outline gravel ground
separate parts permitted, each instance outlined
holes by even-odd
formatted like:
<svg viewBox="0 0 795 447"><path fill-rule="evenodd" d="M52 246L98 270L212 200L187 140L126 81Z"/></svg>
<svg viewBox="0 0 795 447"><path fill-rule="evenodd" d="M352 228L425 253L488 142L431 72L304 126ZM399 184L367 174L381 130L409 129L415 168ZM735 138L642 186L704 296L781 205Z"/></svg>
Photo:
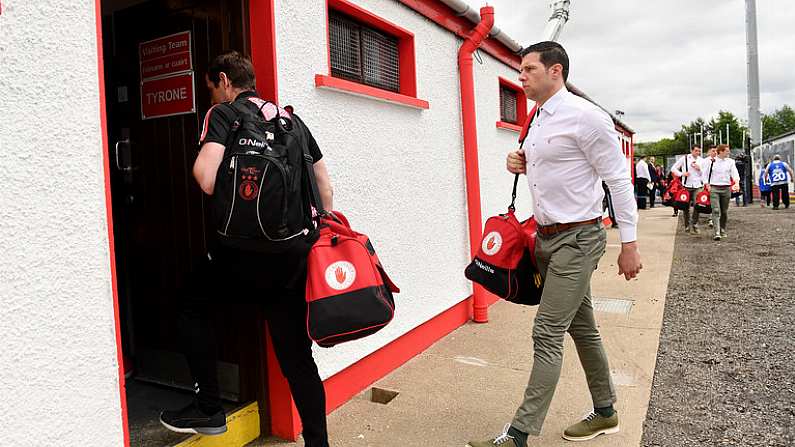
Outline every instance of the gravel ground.
<svg viewBox="0 0 795 447"><path fill-rule="evenodd" d="M729 210L728 238L716 243L706 223L701 225L702 235L696 236L680 232L677 236L650 404L644 428L643 446L795 446L795 268L795 209L775 211L758 207L757 203L747 208L737 208L732 204Z"/></svg>

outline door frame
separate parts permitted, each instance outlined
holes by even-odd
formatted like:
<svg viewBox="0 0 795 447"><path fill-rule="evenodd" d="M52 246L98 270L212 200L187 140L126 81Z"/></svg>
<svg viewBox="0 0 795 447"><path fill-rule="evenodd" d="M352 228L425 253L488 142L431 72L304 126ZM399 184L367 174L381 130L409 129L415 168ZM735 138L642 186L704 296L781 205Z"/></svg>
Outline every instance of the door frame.
<svg viewBox="0 0 795 447"><path fill-rule="evenodd" d="M103 171L105 190L105 203L108 237L108 252L111 275L119 389L124 445L130 447L130 439L121 333L117 272L115 258L115 248L110 173L110 162L106 105L106 88L105 84L102 25L102 0L95 0L95 12L100 123L103 154ZM278 103L277 67L275 29L274 0L248 0L243 4L248 6L248 29L246 34L260 94ZM300 421L292 399L286 379L282 375L275 358L272 346L268 338L267 347L268 404L271 434L294 441L300 431ZM263 23L268 26L264 32L259 32Z"/></svg>

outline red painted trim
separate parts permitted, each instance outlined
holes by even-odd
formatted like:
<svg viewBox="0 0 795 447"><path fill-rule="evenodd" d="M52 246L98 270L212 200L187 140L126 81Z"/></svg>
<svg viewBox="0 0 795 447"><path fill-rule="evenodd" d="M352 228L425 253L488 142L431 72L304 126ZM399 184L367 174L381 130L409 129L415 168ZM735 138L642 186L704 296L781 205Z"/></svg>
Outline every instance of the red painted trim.
<svg viewBox="0 0 795 447"><path fill-rule="evenodd" d="M276 47L274 0L249 0L249 36L253 63L257 80L257 88L260 95L278 104L278 77ZM266 339L268 390L271 421L271 434L287 440L295 441L301 429L300 419L291 394L288 382L281 372L269 335Z"/></svg>
<svg viewBox="0 0 795 447"><path fill-rule="evenodd" d="M451 8L437 0L398 0L403 4L436 23L464 40L470 31L476 26L466 18L458 16ZM487 38L479 47L500 61L518 71L520 67L521 58L503 44L495 39Z"/></svg>
<svg viewBox="0 0 795 447"><path fill-rule="evenodd" d="M419 99L415 97L408 96L350 81L326 75L315 74L315 86L318 88L325 88L342 91L362 96L370 97L389 102L421 109L429 109L429 105L428 101Z"/></svg>
<svg viewBox="0 0 795 447"><path fill-rule="evenodd" d="M280 438L292 441L296 441L301 430L301 426L300 417L295 406L293 398L290 391L288 382L282 373L277 360L270 336L268 334L267 339L268 390L270 411L271 419L271 434Z"/></svg>
<svg viewBox="0 0 795 447"><path fill-rule="evenodd" d="M327 29L328 27L328 12L332 10L342 13L361 23L395 37L398 39L398 48L400 72L400 94L409 97L417 97L417 83L414 38L414 34L407 30L346 0L327 0ZM327 31L327 47L329 55L329 75L331 70L330 55Z"/></svg>
<svg viewBox="0 0 795 447"><path fill-rule="evenodd" d="M482 238L482 224L478 152L477 129L473 67L473 52L477 50L492 28L494 21L494 7L486 6L480 9L481 21L467 37L459 49L458 56L464 151L466 191L471 259L475 257ZM488 308L485 288L473 282L473 321L480 323L488 322Z"/></svg>
<svg viewBox="0 0 795 447"><path fill-rule="evenodd" d="M325 382L327 406L327 411L331 412L372 384L396 369L415 356L422 352L469 320L470 300L466 299L378 350L358 361L349 367L329 378Z"/></svg>
<svg viewBox="0 0 795 447"><path fill-rule="evenodd" d="M501 121L497 121L496 123L496 127L499 128L513 131L520 132L522 131L522 126L511 123Z"/></svg>
<svg viewBox="0 0 795 447"><path fill-rule="evenodd" d="M114 324L119 381L119 390L124 446L130 446L130 436L128 422L128 411L126 397L125 374L120 323L120 313L118 296L117 273L115 259L115 247L113 225L112 198L110 176L110 167L106 107L106 99L104 75L104 62L102 30L101 0L95 0L95 11L97 50L99 100L100 121L103 156L103 169L105 189L105 199L109 252L109 256L113 302Z"/></svg>
<svg viewBox="0 0 795 447"><path fill-rule="evenodd" d="M249 22L251 54L252 62L254 66L258 92L261 96L278 104L278 82L274 8L274 0L249 0Z"/></svg>

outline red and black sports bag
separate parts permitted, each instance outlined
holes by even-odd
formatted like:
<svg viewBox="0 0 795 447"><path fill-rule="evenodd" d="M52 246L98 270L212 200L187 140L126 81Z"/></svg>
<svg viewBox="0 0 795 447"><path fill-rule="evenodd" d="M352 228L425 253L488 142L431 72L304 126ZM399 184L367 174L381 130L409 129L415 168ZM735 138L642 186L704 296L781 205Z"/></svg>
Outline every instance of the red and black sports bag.
<svg viewBox="0 0 795 447"><path fill-rule="evenodd" d="M519 175L516 173L513 185L512 200L507 213L491 217L486 222L480 247L476 256L465 270L465 276L499 297L518 304L535 305L540 303L543 286L543 280L537 269L534 255L537 227L534 217L520 223L515 216L515 201ZM520 139L522 146L531 122L531 117L526 124ZM534 108L529 117L536 115Z"/></svg>
<svg viewBox="0 0 795 447"><path fill-rule="evenodd" d="M465 277L481 285L490 292L505 300L519 304L536 305L540 303L543 286L542 278L536 267L534 254L536 234L536 223L533 217L521 223L515 218L513 201L507 213L491 217L486 221L483 238L477 255L465 270ZM514 183L514 199L518 174Z"/></svg>
<svg viewBox="0 0 795 447"><path fill-rule="evenodd" d="M377 332L384 327L393 319L395 306L393 294L400 291L389 279L368 237L351 229L347 219L336 211L321 218L319 238L309 252L306 290L307 312L307 328L310 338L322 347L330 347L343 342L355 340Z"/></svg>

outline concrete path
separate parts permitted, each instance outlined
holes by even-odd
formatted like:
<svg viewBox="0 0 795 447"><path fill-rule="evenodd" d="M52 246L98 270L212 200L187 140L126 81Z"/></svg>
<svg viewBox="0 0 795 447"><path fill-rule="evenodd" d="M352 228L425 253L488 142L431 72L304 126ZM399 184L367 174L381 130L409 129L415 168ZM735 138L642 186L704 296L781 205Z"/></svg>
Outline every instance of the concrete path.
<svg viewBox="0 0 795 447"><path fill-rule="evenodd" d="M521 399L532 365L532 323L536 309L500 301L490 308L489 324L466 324L373 386L396 391L400 394L386 405L371 402L364 396L354 399L328 416L332 445L336 447L448 446L461 447L470 439L484 439L496 434L510 421ZM644 268L639 278L629 282L617 276L616 260L620 249L617 230L609 231L607 251L592 281L592 293L602 310L597 315L617 388L622 431L618 434L600 437L583 445L593 446L639 446L648 405L674 245L674 233L677 219L671 217L671 208L659 208L640 211L639 240ZM562 375L540 439L531 439L529 446L572 446L559 436L567 425L578 420L592 408L584 376L571 339L567 335ZM289 446L293 444L267 440L251 444L259 446ZM627 313L621 307L631 305Z"/></svg>

